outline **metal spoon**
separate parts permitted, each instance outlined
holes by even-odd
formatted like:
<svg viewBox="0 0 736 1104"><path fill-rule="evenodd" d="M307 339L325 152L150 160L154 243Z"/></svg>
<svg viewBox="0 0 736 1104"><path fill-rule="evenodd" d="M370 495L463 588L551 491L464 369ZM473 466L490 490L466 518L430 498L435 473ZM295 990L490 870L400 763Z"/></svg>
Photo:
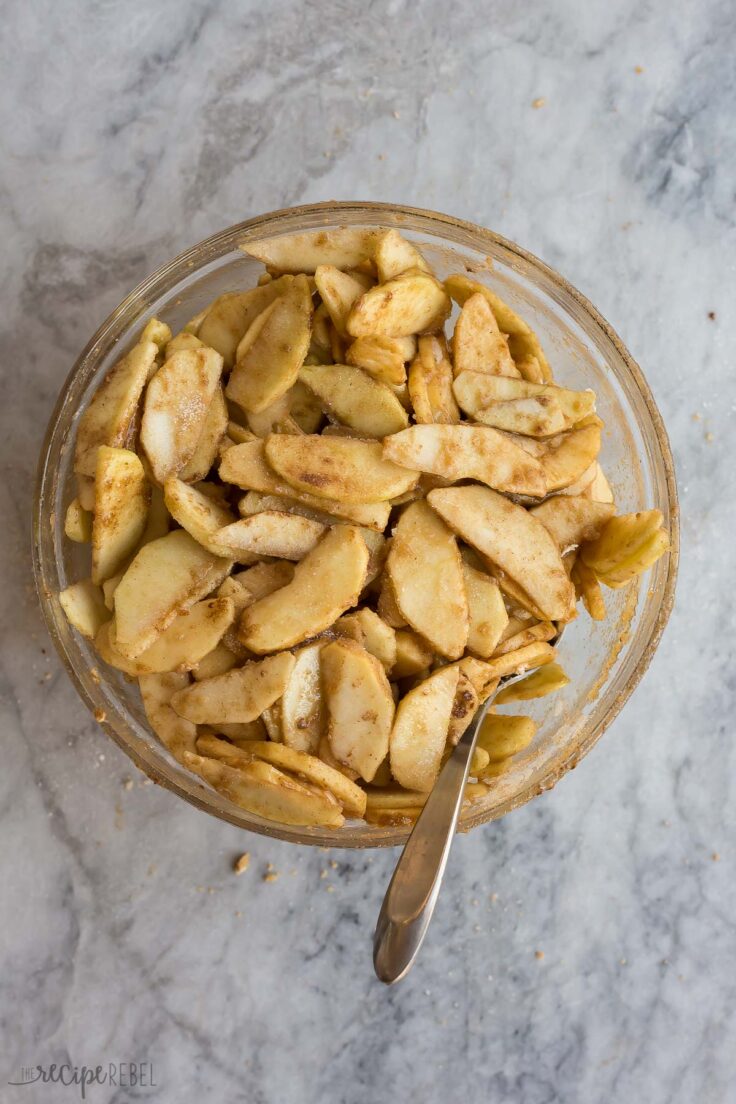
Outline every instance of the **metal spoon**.
<svg viewBox="0 0 736 1104"><path fill-rule="evenodd" d="M405 976L416 958L429 926L440 891L460 813L473 752L481 725L500 688L526 677L528 670L501 680L495 692L479 708L442 769L399 858L381 908L375 930L373 958L376 975L383 983L392 984ZM561 630L551 644L556 644L562 634Z"/></svg>

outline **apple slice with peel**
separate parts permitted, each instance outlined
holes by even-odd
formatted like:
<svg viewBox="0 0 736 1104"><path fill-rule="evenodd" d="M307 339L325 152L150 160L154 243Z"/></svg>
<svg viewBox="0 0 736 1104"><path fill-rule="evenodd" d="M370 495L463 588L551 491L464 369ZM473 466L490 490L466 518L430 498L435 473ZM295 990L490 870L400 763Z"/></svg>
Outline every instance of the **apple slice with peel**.
<svg viewBox="0 0 736 1104"><path fill-rule="evenodd" d="M380 335L399 337L432 331L441 328L451 309L450 300L442 285L430 274L419 268L413 268L365 292L353 308L347 320L347 331L353 337Z"/></svg>
<svg viewBox="0 0 736 1104"><path fill-rule="evenodd" d="M218 386L223 366L222 357L213 349L204 347L200 349L179 351L170 357L151 379L146 392L140 431L140 442L148 460L155 480L161 484L184 468L195 452L207 419L208 412Z"/></svg>
<svg viewBox="0 0 736 1104"><path fill-rule="evenodd" d="M410 367L408 377L408 389L416 421L421 424L457 424L460 419L460 413L452 390L453 370L447 354L446 342L435 335L423 335L418 342L418 351Z"/></svg>
<svg viewBox="0 0 736 1104"><path fill-rule="evenodd" d="M362 368L378 381L393 387L400 387L406 383L406 361L412 357L416 344L414 338L394 338L378 335L356 338L347 349L345 357L347 364Z"/></svg>
<svg viewBox="0 0 736 1104"><path fill-rule="evenodd" d="M137 455L129 450L102 445L98 447L95 483L95 505L92 527L92 582L100 584L119 572L138 544L145 528L150 498L150 489L141 463Z"/></svg>
<svg viewBox="0 0 736 1104"><path fill-rule="evenodd" d="M330 748L335 758L357 772L366 781L371 781L389 749L389 736L394 715L394 703L390 687L382 665L377 659L353 641L345 639L327 644L322 650L321 657L323 684L328 713L328 736Z"/></svg>
<svg viewBox="0 0 736 1104"><path fill-rule="evenodd" d="M132 676L153 673L188 670L194 667L216 647L234 619L235 607L232 599L219 597L205 599L193 605L190 609L179 614L153 644L134 659L128 659L119 652L114 644L114 621L109 621L102 625L95 638L95 648L104 661Z"/></svg>
<svg viewBox="0 0 736 1104"><path fill-rule="evenodd" d="M239 641L246 647L259 655L293 646L329 628L341 614L356 604L363 586L369 557L368 549L359 531L352 526L340 525L328 531L313 550L296 566L291 582L246 608L242 614L238 632Z"/></svg>
<svg viewBox="0 0 736 1104"><path fill-rule="evenodd" d="M264 494L297 500L304 505L327 513L333 516L382 532L388 521L390 506L389 502L346 503L298 490L279 477L269 465L265 456L264 441L253 441L231 447L225 454L220 465L219 474L223 481Z"/></svg>
<svg viewBox="0 0 736 1104"><path fill-rule="evenodd" d="M185 530L176 530L141 547L115 589L115 609L116 621L115 646L127 659L135 658L155 641L181 611L187 609L218 586L230 571L233 561L215 556L203 548Z"/></svg>
<svg viewBox="0 0 736 1104"><path fill-rule="evenodd" d="M196 751L196 725L176 714L171 704L172 697L190 684L189 675L185 673L172 672L164 673L145 674L139 677L138 681L144 708L149 724L154 733L175 759L185 765L185 755Z"/></svg>
<svg viewBox="0 0 736 1104"><path fill-rule="evenodd" d="M537 518L551 534L562 552L583 542L597 539L607 521L615 515L615 508L613 504L594 501L586 496L569 496L557 495L549 498L529 511L531 515Z"/></svg>
<svg viewBox="0 0 736 1104"><path fill-rule="evenodd" d="M300 379L311 389L326 411L344 425L367 437L381 438L404 428L408 425L408 415L391 388L375 379L360 368L347 365L328 365L304 365L300 372Z"/></svg>
<svg viewBox="0 0 736 1104"><path fill-rule="evenodd" d="M325 525L295 514L273 511L262 511L250 517L234 522L219 530L214 539L215 546L220 548L221 553L240 561L244 552L246 558L272 556L290 560L300 560L313 550L325 531Z"/></svg>
<svg viewBox="0 0 736 1104"><path fill-rule="evenodd" d="M406 789L424 792L431 790L439 772L443 752L446 744L461 669L454 665L439 669L408 693L399 704L390 737L390 767L394 779Z"/></svg>
<svg viewBox="0 0 736 1104"><path fill-rule="evenodd" d="M347 338L346 322L352 308L369 287L373 286L374 281L364 276L344 272L332 265L319 265L315 271L315 284L337 333L342 338Z"/></svg>
<svg viewBox="0 0 736 1104"><path fill-rule="evenodd" d="M461 425L414 425L385 439L382 452L385 458L410 469L438 475L447 480L474 479L501 491L539 497L545 494L546 486L541 463L507 437L488 427Z"/></svg>
<svg viewBox="0 0 736 1104"><path fill-rule="evenodd" d="M245 753L270 764L291 776L297 776L297 781L304 781L327 791L333 795L348 815L361 817L366 807L366 792L339 771L325 763L315 756L289 747L284 744L267 741L254 741L249 743ZM198 738L197 747L201 754L237 765L238 761L242 762L243 752L225 741L208 735Z"/></svg>
<svg viewBox="0 0 736 1104"><path fill-rule="evenodd" d="M231 559L240 559L240 555L228 554L218 536L223 530L236 520L229 509L207 493L204 484L199 487L189 485L172 476L164 483L164 501L172 517L204 548L216 556L226 556ZM255 562L258 557L252 556L248 562Z"/></svg>
<svg viewBox="0 0 736 1104"><path fill-rule="evenodd" d="M429 271L429 266L424 258L417 248L393 228L380 233L375 243L374 258L380 283L384 283L410 269L417 269Z"/></svg>
<svg viewBox="0 0 736 1104"><path fill-rule="evenodd" d="M539 458L544 470L548 494L564 488L579 479L596 459L600 451L601 443L601 431L598 425L589 425L582 428L571 430L545 443L545 448Z"/></svg>
<svg viewBox="0 0 736 1104"><path fill-rule="evenodd" d="M527 510L486 487L469 485L460 487L442 488L431 491L427 497L430 504L453 530L519 586L548 620L568 620L574 596L573 590L555 541L539 520L531 516Z"/></svg>
<svg viewBox="0 0 736 1104"><path fill-rule="evenodd" d="M303 752L316 753L326 726L325 708L321 682L320 654L323 646L321 641L299 649L295 654L295 662L284 691L281 704L283 742L287 747Z"/></svg>
<svg viewBox="0 0 736 1104"><path fill-rule="evenodd" d="M233 367L239 344L254 321L271 304L291 287L294 276L287 275L246 291L225 293L213 302L206 311L197 331L197 336L202 343L216 350L223 357L225 368Z"/></svg>
<svg viewBox="0 0 736 1104"><path fill-rule="evenodd" d="M310 826L341 827L344 821L339 804L332 795L321 789L300 784L271 765L243 754L237 766L186 752L183 763L236 805L265 819L283 824Z"/></svg>
<svg viewBox="0 0 736 1104"><path fill-rule="evenodd" d="M388 501L413 488L418 480L418 473L399 466L383 457L381 443L340 437L271 435L265 442L265 456L275 471L292 486L301 492L310 493L320 498L333 499L355 504Z"/></svg>
<svg viewBox="0 0 736 1104"><path fill-rule="evenodd" d="M341 269L354 269L373 256L376 239L381 231L364 228L339 227L331 230L316 230L284 235L269 239L241 242L239 248L245 253L261 261L271 269L289 273L314 273L320 265L329 264Z"/></svg>
<svg viewBox="0 0 736 1104"><path fill-rule="evenodd" d="M125 445L130 429L134 422L140 398L148 378L155 367L159 349L155 342L147 340L139 343L113 367L98 388L80 419L75 443L74 471L79 475L94 477L96 471L98 446L121 447Z"/></svg>
<svg viewBox="0 0 736 1104"><path fill-rule="evenodd" d="M94 639L103 625L109 621L110 612L105 604L102 590L89 579L72 584L60 592L59 601L70 624L85 637Z"/></svg>
<svg viewBox="0 0 736 1104"><path fill-rule="evenodd" d="M204 479L210 471L218 456L220 445L225 435L228 424L228 412L222 386L218 384L207 412L197 445L191 457L180 471L179 476L184 482L193 483Z"/></svg>
<svg viewBox="0 0 736 1104"><path fill-rule="evenodd" d="M492 655L498 644L509 619L500 589L495 581L486 574L463 561L463 572L469 612L468 650L480 658L487 659Z"/></svg>
<svg viewBox="0 0 736 1104"><path fill-rule="evenodd" d="M495 404L517 401L537 399L552 400L558 410L562 412L563 423L558 431L567 429L594 411L596 398L593 390L577 391L553 385L538 384L521 379L508 379L477 372L463 372L458 374L454 384L454 393L461 408L485 424L496 424L488 420L494 416ZM509 425L501 428L514 430Z"/></svg>
<svg viewBox="0 0 736 1104"><path fill-rule="evenodd" d="M470 371L502 377L518 377L518 371L510 354L507 341L500 330L492 309L486 297L480 293L474 293L464 303L453 334L452 344L455 375Z"/></svg>
<svg viewBox="0 0 736 1104"><path fill-rule="evenodd" d="M407 622L439 653L451 659L457 659L463 654L468 636L468 612L461 558L453 532L426 502L420 500L408 506L402 513L395 530L386 562L386 570L400 612Z"/></svg>
<svg viewBox="0 0 736 1104"><path fill-rule="evenodd" d="M249 663L213 678L199 681L177 693L172 700L172 705L179 715L197 724L240 723L255 720L282 695L294 665L294 658L289 651L258 661Z"/></svg>
<svg viewBox="0 0 736 1104"><path fill-rule="evenodd" d="M312 302L310 289L305 276L298 276L284 294L272 302L252 324L237 349L237 359L226 388L226 397L249 413L256 414L268 408L289 390L295 382L308 351L311 331Z"/></svg>

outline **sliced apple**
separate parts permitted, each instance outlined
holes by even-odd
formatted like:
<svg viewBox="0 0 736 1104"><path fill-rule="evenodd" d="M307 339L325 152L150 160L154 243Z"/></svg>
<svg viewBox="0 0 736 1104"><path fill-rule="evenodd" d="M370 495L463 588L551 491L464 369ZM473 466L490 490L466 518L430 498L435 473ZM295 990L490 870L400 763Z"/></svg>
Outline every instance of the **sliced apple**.
<svg viewBox="0 0 736 1104"><path fill-rule="evenodd" d="M460 421L459 410L453 394L452 383L453 378L452 367L447 355L446 342L433 335L425 335L419 338L417 354L410 367L408 378L408 390L417 423L425 424L454 424Z"/></svg>
<svg viewBox="0 0 736 1104"><path fill-rule="evenodd" d="M155 365L159 350L154 341L146 341L138 344L114 366L97 389L80 419L77 430L74 461L74 471L83 476L94 477L97 463L97 451L100 445L123 447L126 443L131 427L134 423L143 389Z"/></svg>
<svg viewBox="0 0 736 1104"><path fill-rule="evenodd" d="M449 481L474 479L501 491L541 497L545 494L545 483L541 464L507 437L488 427L461 425L414 425L384 440L383 454L386 459L412 470L435 474Z"/></svg>
<svg viewBox="0 0 736 1104"><path fill-rule="evenodd" d="M284 235L270 239L243 242L238 246L242 251L264 263L269 268L280 272L295 273L314 273L320 265L329 264L341 269L353 269L372 258L377 237L380 231L368 228L339 227L332 230L316 230Z"/></svg>
<svg viewBox="0 0 736 1104"><path fill-rule="evenodd" d="M162 485L170 475L176 475L190 460L194 454L207 419L208 412L218 386L223 364L222 357L211 348L179 352L167 360L150 381L146 393L141 423L140 440L156 481Z"/></svg>
<svg viewBox="0 0 736 1104"><path fill-rule="evenodd" d="M59 598L60 604L70 624L85 637L93 640L100 629L110 618L110 612L105 603L101 588L88 579L71 585L60 592Z"/></svg>
<svg viewBox="0 0 736 1104"><path fill-rule="evenodd" d="M347 337L346 322L352 308L373 282L370 278L361 277L342 271L332 265L319 265L315 271L315 284L338 335L342 338Z"/></svg>
<svg viewBox="0 0 736 1104"><path fill-rule="evenodd" d="M545 475L548 494L560 490L581 478L583 474L596 459L600 451L601 443L601 429L596 425L589 425L579 429L574 429L547 443L540 459Z"/></svg>
<svg viewBox="0 0 736 1104"><path fill-rule="evenodd" d="M289 390L295 382L308 350L311 330L312 299L306 276L295 277L289 289L269 306L261 317L255 320L238 347L236 363L226 387L226 397L248 412L255 413L265 410Z"/></svg>
<svg viewBox="0 0 736 1104"><path fill-rule="evenodd" d="M335 631L340 632L347 631L349 635L380 661L387 672L391 671L397 660L396 631L376 613L370 609L365 607L345 615L335 624Z"/></svg>
<svg viewBox="0 0 736 1104"><path fill-rule="evenodd" d="M312 755L280 743L256 741L250 744L247 751L258 759L271 764L289 775L296 775L298 781L305 781L330 792L349 816L362 816L366 806L366 793L339 771ZM225 742L211 737L197 742L203 754L226 761L235 761L243 754Z"/></svg>
<svg viewBox="0 0 736 1104"><path fill-rule="evenodd" d="M170 477L164 485L164 495L165 503L172 517L201 545L216 556L226 556L230 559L241 559L238 555L224 551L224 546L218 535L235 520L230 510L219 502L208 495L203 488L188 485L175 477ZM254 562L256 557L252 557L251 562Z"/></svg>
<svg viewBox="0 0 736 1104"><path fill-rule="evenodd" d="M518 377L519 373L510 354L507 341L501 332L490 304L482 293L474 293L464 302L453 333L452 345L455 374L471 371L496 376Z"/></svg>
<svg viewBox="0 0 736 1104"><path fill-rule="evenodd" d="M478 736L478 746L488 753L491 763L498 763L520 752L530 745L536 733L537 725L530 717L495 715L489 713L482 722Z"/></svg>
<svg viewBox="0 0 736 1104"><path fill-rule="evenodd" d="M499 705L522 701L532 700L546 696L568 685L570 680L558 663L550 663L536 670L530 675L502 689L496 697L495 703Z"/></svg>
<svg viewBox="0 0 736 1104"><path fill-rule="evenodd" d="M222 553L240 561L242 552L256 557L273 556L289 560L300 560L313 550L325 531L325 525L295 514L273 511L264 511L227 525L218 531L214 540L215 547L219 547Z"/></svg>
<svg viewBox="0 0 736 1104"><path fill-rule="evenodd" d="M384 669L378 660L351 640L338 640L326 645L322 650L321 657L323 684L328 712L328 738L332 753L338 760L357 772L366 781L371 781L389 749L389 736L394 715L394 702Z"/></svg>
<svg viewBox="0 0 736 1104"><path fill-rule="evenodd" d="M218 385L215 389L212 400L209 406L196 447L189 460L179 472L179 478L185 482L191 483L203 480L213 466L219 454L219 448L228 427L228 412L222 387Z"/></svg>
<svg viewBox="0 0 736 1104"><path fill-rule="evenodd" d="M196 664L192 667L191 673L194 679L198 681L223 674L232 669L237 664L237 657L221 642L216 645L214 649L207 654Z"/></svg>
<svg viewBox="0 0 736 1104"><path fill-rule="evenodd" d="M399 628L395 630L396 636L396 660L390 673L393 680L413 677L427 670L430 666L434 659L433 649L417 634L411 630Z"/></svg>
<svg viewBox="0 0 736 1104"><path fill-rule="evenodd" d="M347 320L347 331L353 337L367 336L376 334L399 337L432 331L441 328L450 311L450 301L442 285L430 274L420 269L411 269L365 292L353 308Z"/></svg>
<svg viewBox="0 0 736 1104"><path fill-rule="evenodd" d="M95 483L95 506L92 528L92 581L98 584L115 575L122 567L136 548L145 529L150 493L143 466L135 453L128 450L101 445L98 449Z"/></svg>
<svg viewBox="0 0 736 1104"><path fill-rule="evenodd" d="M201 341L221 354L226 368L230 368L234 363L238 346L255 319L272 303L289 289L293 281L293 276L283 276L264 285L242 292L224 293L208 308L198 329L197 336Z"/></svg>
<svg viewBox="0 0 736 1104"><path fill-rule="evenodd" d="M399 704L390 737L390 762L391 772L396 781L406 789L427 792L432 789L438 775L447 738L460 672L458 666L453 665L439 669L408 693Z"/></svg>
<svg viewBox="0 0 736 1104"><path fill-rule="evenodd" d="M337 526L327 532L317 545L296 567L292 581L272 594L262 598L243 612L239 628L239 639L243 645L259 655L293 646L323 631L335 622L339 616L356 603L364 583L369 554L365 542L357 529L349 526Z"/></svg>
<svg viewBox="0 0 736 1104"><path fill-rule="evenodd" d="M385 283L410 269L429 271L429 266L418 249L393 228L379 233L375 243L374 258L380 283Z"/></svg>
<svg viewBox="0 0 736 1104"><path fill-rule="evenodd" d="M67 538L77 543L87 543L91 540L92 530L93 513L84 509L78 497L70 501L65 514L64 531Z"/></svg>
<svg viewBox="0 0 736 1104"><path fill-rule="evenodd" d="M227 451L221 462L219 472L224 481L268 495L275 495L288 499L297 499L304 505L327 513L333 516L382 532L388 521L390 506L389 502L355 503L349 504L299 491L278 476L267 462L263 442L255 441L235 446Z"/></svg>
<svg viewBox="0 0 736 1104"><path fill-rule="evenodd" d="M556 544L544 526L526 510L486 487L468 485L431 491L427 497L430 504L459 536L476 549L523 590L548 620L567 620L573 599L573 591Z"/></svg>
<svg viewBox="0 0 736 1104"><path fill-rule="evenodd" d="M467 644L468 650L482 659L487 659L492 655L508 622L508 616L501 591L496 582L485 573L480 571L463 561L463 572L469 612L469 628Z"/></svg>
<svg viewBox="0 0 736 1104"><path fill-rule="evenodd" d="M454 393L461 408L483 423L507 430L537 436L546 436L568 429L595 409L595 394L591 391L575 391L556 386L533 383L523 379L510 379L469 371L460 373L454 383Z"/></svg>
<svg viewBox="0 0 736 1104"><path fill-rule="evenodd" d="M172 700L172 705L179 715L197 724L240 723L251 721L258 717L282 695L294 665L294 657L287 651L256 662L251 662L211 679L199 681L177 693Z"/></svg>
<svg viewBox="0 0 736 1104"><path fill-rule="evenodd" d="M402 343L407 340L379 335L356 338L347 349L345 355L346 363L363 369L375 379L392 387L401 387L407 380L405 350Z"/></svg>
<svg viewBox="0 0 736 1104"><path fill-rule="evenodd" d="M181 611L189 608L219 585L231 569L231 561L213 555L204 549L185 530L177 530L145 545L137 554L123 576L115 592L116 633L114 646L129 659L135 658L155 641Z"/></svg>
<svg viewBox="0 0 736 1104"><path fill-rule="evenodd" d="M235 615L234 603L227 597L202 600L177 616L152 645L133 659L128 659L119 652L114 643L114 622L108 622L101 627L95 638L95 647L104 661L130 675L137 676L150 673L161 673L179 670L191 670L218 645L223 635L232 623Z"/></svg>
<svg viewBox="0 0 736 1104"><path fill-rule="evenodd" d="M310 493L319 498L354 504L388 501L414 487L418 480L418 473L399 466L383 458L381 444L377 442L317 435L306 435L299 437L272 435L265 441L265 457L274 470L291 486L303 493Z"/></svg>
<svg viewBox="0 0 736 1104"><path fill-rule="evenodd" d="M326 791L302 785L267 763L249 758L245 753L237 767L219 760L211 759L196 754L184 753L185 765L233 803L262 818L284 824L307 826L341 827L344 821L338 802Z"/></svg>
<svg viewBox="0 0 736 1104"><path fill-rule="evenodd" d="M189 677L187 673L142 674L138 682L144 709L150 726L154 733L175 759L186 766L185 756L196 751L196 726L176 713L170 704L173 696L189 685Z"/></svg>
<svg viewBox="0 0 736 1104"><path fill-rule="evenodd" d="M412 628L428 641L434 650L451 659L458 659L463 653L468 637L468 606L465 591L461 558L453 532L425 501L416 501L404 510L394 531L386 563L386 569L400 612Z"/></svg>
<svg viewBox="0 0 736 1104"><path fill-rule="evenodd" d="M445 279L444 284L447 293L462 307L471 296L478 294L483 296L489 304L500 329L504 333L510 335L518 334L525 335L531 333L529 326L494 292L485 285L471 279L463 274L452 274Z"/></svg>
<svg viewBox="0 0 736 1104"><path fill-rule="evenodd" d="M530 510L530 514L538 519L550 533L562 552L583 542L597 539L607 521L615 515L615 508L612 504L593 501L585 496L569 496L557 495L549 498L539 505Z"/></svg>
<svg viewBox="0 0 736 1104"><path fill-rule="evenodd" d="M316 753L325 730L326 721L321 682L320 654L323 644L319 642L298 650L295 654L295 662L284 691L281 704L283 741L286 746L302 752Z"/></svg>
<svg viewBox="0 0 736 1104"><path fill-rule="evenodd" d="M606 610L600 584L594 571L577 555L571 573L571 580L575 587L576 596L581 599L588 614L595 621L605 620Z"/></svg>
<svg viewBox="0 0 736 1104"><path fill-rule="evenodd" d="M378 381L362 369L348 365L333 364L329 365L303 365L299 377L313 392L320 401L324 410L345 425L368 437L384 437L408 426L408 418L405 410L390 387Z"/></svg>
<svg viewBox="0 0 736 1104"><path fill-rule="evenodd" d="M449 747L454 747L469 725L479 706L479 697L473 683L460 667L457 687L449 724L447 743Z"/></svg>

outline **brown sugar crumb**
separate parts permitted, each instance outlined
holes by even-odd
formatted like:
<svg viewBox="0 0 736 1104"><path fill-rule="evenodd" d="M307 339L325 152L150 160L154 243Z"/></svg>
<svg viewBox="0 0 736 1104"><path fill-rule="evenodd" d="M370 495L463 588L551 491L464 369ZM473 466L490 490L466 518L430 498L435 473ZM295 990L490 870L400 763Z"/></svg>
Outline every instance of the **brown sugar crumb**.
<svg viewBox="0 0 736 1104"><path fill-rule="evenodd" d="M707 314L708 319L712 321L716 321L716 313L714 310L710 310Z"/></svg>
<svg viewBox="0 0 736 1104"><path fill-rule="evenodd" d="M107 719L107 715L104 709L99 708L94 711L94 716L95 720L99 723L103 723Z"/></svg>
<svg viewBox="0 0 736 1104"><path fill-rule="evenodd" d="M642 74L644 71L643 67L637 64L634 68L634 72L638 75Z"/></svg>
<svg viewBox="0 0 736 1104"><path fill-rule="evenodd" d="M236 859L233 864L233 869L236 874L239 875L243 873L248 869L250 862L250 852L245 852Z"/></svg>
<svg viewBox="0 0 736 1104"><path fill-rule="evenodd" d="M536 950L534 953L536 959L540 961L544 959L544 952L541 950Z"/></svg>
<svg viewBox="0 0 736 1104"><path fill-rule="evenodd" d="M711 860L715 862L719 861L720 859L720 855L719 853L714 851L711 855Z"/></svg>
<svg viewBox="0 0 736 1104"><path fill-rule="evenodd" d="M691 417L693 422L700 422L702 419L702 415L698 412L694 412Z"/></svg>
<svg viewBox="0 0 736 1104"><path fill-rule="evenodd" d="M540 109L546 105L546 98L542 97L538 97L533 100L531 105L533 109Z"/></svg>
<svg viewBox="0 0 736 1104"><path fill-rule="evenodd" d="M267 865L266 872L263 877L263 881L267 883L272 883L278 880L279 876L278 872L274 870L273 864L269 863Z"/></svg>

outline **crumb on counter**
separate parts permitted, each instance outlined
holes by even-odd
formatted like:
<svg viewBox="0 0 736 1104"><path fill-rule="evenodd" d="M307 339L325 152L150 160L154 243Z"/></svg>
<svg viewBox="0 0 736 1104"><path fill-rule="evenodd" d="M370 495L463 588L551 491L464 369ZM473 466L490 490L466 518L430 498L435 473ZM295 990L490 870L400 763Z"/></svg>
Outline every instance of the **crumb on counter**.
<svg viewBox="0 0 736 1104"><path fill-rule="evenodd" d="M544 959L544 952L541 950L535 950L534 954L535 958L536 959L540 961Z"/></svg>
<svg viewBox="0 0 736 1104"><path fill-rule="evenodd" d="M531 105L533 109L540 109L546 105L546 97L538 97L533 100Z"/></svg>
<svg viewBox="0 0 736 1104"><path fill-rule="evenodd" d="M233 862L233 869L236 874L239 875L243 873L248 869L250 862L250 852L244 852Z"/></svg>

